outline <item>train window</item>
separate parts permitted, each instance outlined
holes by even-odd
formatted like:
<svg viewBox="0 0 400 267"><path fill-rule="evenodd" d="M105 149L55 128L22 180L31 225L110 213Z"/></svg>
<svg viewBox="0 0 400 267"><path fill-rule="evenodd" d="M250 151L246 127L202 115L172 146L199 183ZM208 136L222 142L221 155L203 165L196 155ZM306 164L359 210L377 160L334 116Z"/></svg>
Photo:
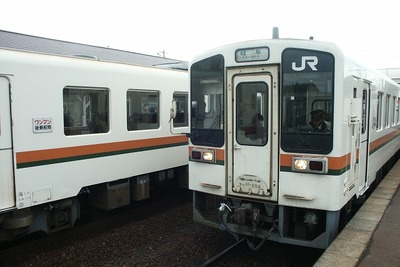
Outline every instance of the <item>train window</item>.
<svg viewBox="0 0 400 267"><path fill-rule="evenodd" d="M376 128L377 130L381 130L382 128L382 115L383 97L383 92L378 92L377 99L377 112L376 116L377 120Z"/></svg>
<svg viewBox="0 0 400 267"><path fill-rule="evenodd" d="M395 95L392 99L392 126L395 126L396 124L396 114L397 116L396 108L397 110L396 103L396 99L397 99Z"/></svg>
<svg viewBox="0 0 400 267"><path fill-rule="evenodd" d="M281 109L282 118L281 125L282 134L281 143L282 149L287 152L317 153L327 154L333 149L333 135L334 123L333 119L334 79L334 58L332 54L317 51L298 49L286 49L282 55L282 86Z"/></svg>
<svg viewBox="0 0 400 267"><path fill-rule="evenodd" d="M242 83L239 83L236 88L237 103L236 134L238 143L244 145L264 146L268 140L268 111L269 107L268 102L268 85L263 82L246 82Z"/></svg>
<svg viewBox="0 0 400 267"><path fill-rule="evenodd" d="M223 92L224 62L224 57L221 55L216 55L198 62L191 66L190 86L191 90L191 142L196 145L203 145L219 147L223 146L224 142L224 122L223 118L224 98Z"/></svg>
<svg viewBox="0 0 400 267"><path fill-rule="evenodd" d="M130 131L151 129L155 129L159 128L159 91L143 90L127 90L127 129Z"/></svg>
<svg viewBox="0 0 400 267"><path fill-rule="evenodd" d="M105 133L109 131L109 91L107 88L77 87L65 87L63 91L64 128L65 135L73 135L90 134Z"/></svg>
<svg viewBox="0 0 400 267"><path fill-rule="evenodd" d="M400 122L400 96L397 100L396 104L397 108L397 124L399 124Z"/></svg>
<svg viewBox="0 0 400 267"><path fill-rule="evenodd" d="M368 91L365 89L363 89L362 94L362 120L361 122L362 134L365 134L366 132L366 127L367 123L366 118L367 120L367 111L368 102L367 104L368 98Z"/></svg>
<svg viewBox="0 0 400 267"><path fill-rule="evenodd" d="M173 121L173 126L176 127L183 127L188 126L188 95L187 93L179 92L174 92L173 97L174 100L176 100L176 108L177 108L176 112L176 116Z"/></svg>
<svg viewBox="0 0 400 267"><path fill-rule="evenodd" d="M390 95L386 95L385 113L385 127L388 128L390 124L389 121L390 123L390 101L391 97Z"/></svg>

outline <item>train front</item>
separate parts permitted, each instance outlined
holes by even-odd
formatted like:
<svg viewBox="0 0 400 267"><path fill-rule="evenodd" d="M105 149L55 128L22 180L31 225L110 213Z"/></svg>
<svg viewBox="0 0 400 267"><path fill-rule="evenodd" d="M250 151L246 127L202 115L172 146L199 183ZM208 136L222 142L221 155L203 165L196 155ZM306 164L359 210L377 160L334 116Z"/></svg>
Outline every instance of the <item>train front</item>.
<svg viewBox="0 0 400 267"><path fill-rule="evenodd" d="M334 153L341 154L343 149L333 150L334 115L334 75L335 57L322 46L312 50L309 41L291 41L271 40L267 42L245 42L210 51L196 58L192 63L190 69L191 129L189 153L189 188L194 191L194 221L226 230L235 236L242 235L259 238L261 243L268 239L297 245L326 248L337 234L341 208L347 201L341 191L343 186L341 157L331 157ZM328 163L328 158L332 162L331 169Z"/></svg>

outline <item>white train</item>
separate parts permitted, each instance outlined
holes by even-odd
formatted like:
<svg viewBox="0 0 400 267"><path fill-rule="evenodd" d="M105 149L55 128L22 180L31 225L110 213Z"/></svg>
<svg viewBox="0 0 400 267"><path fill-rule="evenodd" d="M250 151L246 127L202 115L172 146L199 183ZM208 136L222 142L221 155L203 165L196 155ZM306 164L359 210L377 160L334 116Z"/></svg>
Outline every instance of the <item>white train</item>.
<svg viewBox="0 0 400 267"><path fill-rule="evenodd" d="M260 242L250 245L256 249L266 240L325 249L340 231L341 222L346 219L354 200L363 198L367 190L382 177L382 171L397 159L400 146L400 86L380 73L363 67L348 59L335 44L310 40L274 39L260 40L237 43L210 50L194 58L190 65L191 132L189 144L189 188L194 191L194 221L226 230L236 236L256 237Z"/></svg>
<svg viewBox="0 0 400 267"><path fill-rule="evenodd" d="M0 48L0 240L9 240L25 234L37 231L53 232L73 226L80 215L79 195L86 192L90 205L101 209L110 210L149 197L151 185L179 179L184 186L187 169L187 136L173 133L188 131L188 72L110 62L102 62L95 59L44 54ZM170 122L171 102L176 103L176 118Z"/></svg>

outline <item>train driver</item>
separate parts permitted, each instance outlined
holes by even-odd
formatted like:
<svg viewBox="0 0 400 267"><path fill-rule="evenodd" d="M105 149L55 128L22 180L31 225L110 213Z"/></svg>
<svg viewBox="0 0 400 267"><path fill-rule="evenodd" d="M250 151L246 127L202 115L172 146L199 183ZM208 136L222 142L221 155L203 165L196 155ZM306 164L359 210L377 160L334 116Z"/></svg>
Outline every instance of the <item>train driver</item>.
<svg viewBox="0 0 400 267"><path fill-rule="evenodd" d="M311 120L309 124L314 132L318 132L329 133L331 130L331 123L327 121L325 121L325 114L326 114L324 110L314 110L310 112L311 116Z"/></svg>

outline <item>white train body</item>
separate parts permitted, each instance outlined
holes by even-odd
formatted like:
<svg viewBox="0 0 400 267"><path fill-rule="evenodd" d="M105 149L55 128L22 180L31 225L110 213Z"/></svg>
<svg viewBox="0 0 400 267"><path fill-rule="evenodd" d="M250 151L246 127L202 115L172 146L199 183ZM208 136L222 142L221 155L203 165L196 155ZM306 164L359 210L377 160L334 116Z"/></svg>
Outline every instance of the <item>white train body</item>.
<svg viewBox="0 0 400 267"><path fill-rule="evenodd" d="M171 134L187 130L187 72L100 61L89 59L7 50L0 50L0 128L0 163L0 240L11 239L20 233L27 233L39 230L50 232L73 224L79 215L79 206L75 197L81 192L89 192L90 202L96 207L110 209L129 204L132 200L148 198L148 184L153 178L159 182L178 176L179 171L184 175L187 164L187 138L183 135ZM172 99L177 99L181 106L180 121L175 120L169 124ZM150 104L150 109L146 115L141 107L145 104ZM143 195L134 194L134 190L146 190ZM52 220L58 221L52 225L46 222Z"/></svg>
<svg viewBox="0 0 400 267"><path fill-rule="evenodd" d="M272 39L238 43L211 50L194 58L190 66L191 135L189 143L189 188L194 191L194 220L212 226L225 229L229 232L303 246L326 248L338 233L340 221L346 216L352 200L362 197L375 181L381 179L383 170L400 149L400 86L382 74L365 68L346 58L335 44L306 40ZM262 120L254 122L255 115Z"/></svg>

